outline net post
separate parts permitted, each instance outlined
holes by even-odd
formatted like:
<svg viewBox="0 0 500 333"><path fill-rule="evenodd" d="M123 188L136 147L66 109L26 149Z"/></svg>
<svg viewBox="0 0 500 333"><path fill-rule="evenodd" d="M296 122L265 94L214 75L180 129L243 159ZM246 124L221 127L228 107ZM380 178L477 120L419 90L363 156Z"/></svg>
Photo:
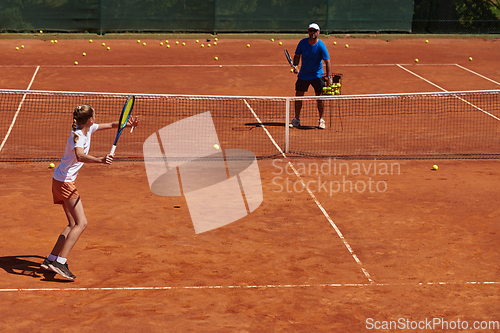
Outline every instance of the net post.
<svg viewBox="0 0 500 333"><path fill-rule="evenodd" d="M290 126L289 128L290 120L290 107L291 97L290 99L289 97L285 99L286 105L285 125L285 154L288 154L289 152L289 132Z"/></svg>

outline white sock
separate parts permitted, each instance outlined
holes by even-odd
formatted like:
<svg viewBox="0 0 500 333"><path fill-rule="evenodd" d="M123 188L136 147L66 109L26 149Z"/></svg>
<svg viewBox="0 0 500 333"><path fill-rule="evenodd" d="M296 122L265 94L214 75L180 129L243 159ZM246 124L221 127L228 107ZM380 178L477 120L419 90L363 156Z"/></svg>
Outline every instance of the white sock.
<svg viewBox="0 0 500 333"><path fill-rule="evenodd" d="M67 261L67 258L64 258L59 256L58 258L57 256L57 262L58 262L64 265Z"/></svg>
<svg viewBox="0 0 500 333"><path fill-rule="evenodd" d="M57 256L56 256L52 254L48 254L50 255L46 258L50 261L53 261L57 259Z"/></svg>

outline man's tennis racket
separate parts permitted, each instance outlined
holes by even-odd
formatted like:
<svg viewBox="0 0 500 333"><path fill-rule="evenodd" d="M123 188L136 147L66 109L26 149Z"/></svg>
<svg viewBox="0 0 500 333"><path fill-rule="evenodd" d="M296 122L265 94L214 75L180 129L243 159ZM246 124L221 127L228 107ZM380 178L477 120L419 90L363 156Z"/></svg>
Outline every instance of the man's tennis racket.
<svg viewBox="0 0 500 333"><path fill-rule="evenodd" d="M293 63L292 59L288 51L286 50L288 49L284 49L285 57L286 55L287 60L292 68L296 68L296 67Z"/></svg>
<svg viewBox="0 0 500 333"><path fill-rule="evenodd" d="M117 134L110 152L110 155L114 155L114 154L118 140L123 130L126 126L130 117L134 104L135 98L132 94L131 96L129 96L124 106L123 107L120 117L118 127Z"/></svg>

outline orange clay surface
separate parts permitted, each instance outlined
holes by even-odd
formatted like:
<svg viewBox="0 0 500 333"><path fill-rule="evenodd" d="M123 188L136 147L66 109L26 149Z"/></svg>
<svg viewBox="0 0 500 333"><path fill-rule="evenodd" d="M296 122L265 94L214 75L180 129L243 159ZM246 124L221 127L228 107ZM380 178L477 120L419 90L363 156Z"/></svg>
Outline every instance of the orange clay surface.
<svg viewBox="0 0 500 333"><path fill-rule="evenodd" d="M498 325L500 309L500 208L498 204L500 179L499 160L350 161L293 157L259 160L264 199L260 207L246 217L224 227L196 235L183 197L159 197L150 192L143 162L121 162L110 165L85 165L76 180L89 224L69 257L69 267L78 278L72 283L39 268L66 222L62 207L53 204L50 190L52 173L47 163L0 163L0 307L2 332L94 332L358 332L381 327L390 320L407 329L433 321L435 331L448 331L441 325L466 325L473 332L473 325ZM170 49L156 40L100 40L94 35L94 41L59 39L57 44L39 40L0 39L0 89L26 89L39 65L30 90L99 91L100 92L293 96L295 76L289 72L282 48L293 51L298 40L283 39L283 45L263 39L219 39L217 46L198 43L193 39L169 39ZM500 69L497 65L500 43L495 40L469 39L398 39L390 40L322 37L331 53L334 72L344 74L342 94L387 93L495 89L500 88ZM291 162L301 177L285 166ZM440 169L430 170L435 163Z"/></svg>

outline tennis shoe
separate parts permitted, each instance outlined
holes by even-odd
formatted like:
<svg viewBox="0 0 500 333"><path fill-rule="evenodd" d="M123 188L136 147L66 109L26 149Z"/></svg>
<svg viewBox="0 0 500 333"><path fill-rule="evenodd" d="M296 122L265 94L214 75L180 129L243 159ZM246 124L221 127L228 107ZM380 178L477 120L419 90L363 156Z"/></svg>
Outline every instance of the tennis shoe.
<svg viewBox="0 0 500 333"><path fill-rule="evenodd" d="M42 266L40 267L46 270L50 270L52 269L48 266L54 262L52 261L50 261L46 258L40 266Z"/></svg>
<svg viewBox="0 0 500 333"><path fill-rule="evenodd" d="M299 127L300 125L300 120L296 118L294 118L291 123L291 127Z"/></svg>
<svg viewBox="0 0 500 333"><path fill-rule="evenodd" d="M318 127L321 129L325 129L326 128L326 124L325 120L321 118L320 120L319 118L319 123Z"/></svg>
<svg viewBox="0 0 500 333"><path fill-rule="evenodd" d="M77 277L69 270L67 262L66 264L62 264L58 262L56 260L49 264L49 266L53 271L67 279L73 280Z"/></svg>

